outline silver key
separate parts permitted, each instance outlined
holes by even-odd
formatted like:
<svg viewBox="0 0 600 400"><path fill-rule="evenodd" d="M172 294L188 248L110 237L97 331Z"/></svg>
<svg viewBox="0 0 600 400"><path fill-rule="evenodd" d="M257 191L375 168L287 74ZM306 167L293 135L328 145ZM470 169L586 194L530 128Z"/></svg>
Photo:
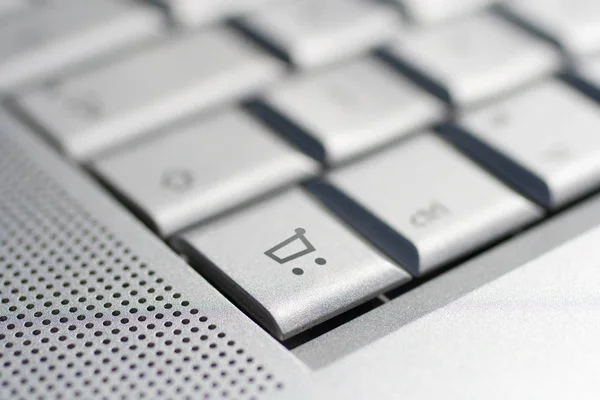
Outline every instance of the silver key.
<svg viewBox="0 0 600 400"><path fill-rule="evenodd" d="M94 163L94 167L101 176L135 206L161 235L167 236L192 224L244 202L275 188L317 172L317 164L278 139L275 135L247 114L234 109L221 112L208 118L186 123L153 140L144 142L103 158Z"/></svg>
<svg viewBox="0 0 600 400"><path fill-rule="evenodd" d="M472 106L495 97L555 71L560 66L560 56L549 45L522 32L501 19L491 14L483 13L442 25L408 31L390 48L390 52L407 68L425 76L424 83L458 106Z"/></svg>
<svg viewBox="0 0 600 400"><path fill-rule="evenodd" d="M306 142L305 134L311 135L313 140L318 142L314 156L327 164L339 163L389 141L442 119L445 110L438 101L415 86L409 81L376 60L369 58L362 58L329 69L293 79L267 92L265 99L268 107L280 113L293 124L299 126L302 132L290 131L291 139L299 143Z"/></svg>
<svg viewBox="0 0 600 400"><path fill-rule="evenodd" d="M159 11L143 5L119 0L59 0L43 6L32 7L3 20L0 26L0 92L13 90L26 83L39 80L77 64L156 36L163 30L163 19Z"/></svg>
<svg viewBox="0 0 600 400"><path fill-rule="evenodd" d="M3 18L10 14L14 12L22 9L29 5L26 0L3 0L0 4L0 18Z"/></svg>
<svg viewBox="0 0 600 400"><path fill-rule="evenodd" d="M597 56L586 60L578 65L578 76L576 76L576 80L581 81L580 83L585 87L587 86L588 89L592 89L593 94L600 98L600 56Z"/></svg>
<svg viewBox="0 0 600 400"><path fill-rule="evenodd" d="M392 257L414 275L422 275L451 260L515 230L540 216L541 209L512 191L433 134L426 133L405 142L369 159L334 172L328 177L328 181L355 201L358 205L343 200L333 191L317 186L315 191L329 205Z"/></svg>
<svg viewBox="0 0 600 400"><path fill-rule="evenodd" d="M503 101L466 115L460 122L464 130L446 129L448 136L495 172L546 207L553 208L561 206L600 185L600 114L597 104L561 82L552 80L531 88Z"/></svg>
<svg viewBox="0 0 600 400"><path fill-rule="evenodd" d="M44 127L54 141L67 153L77 158L86 160L96 153L141 135L161 125L193 112L238 98L260 88L277 77L282 70L280 63L259 51L243 39L222 28L171 38L156 46L100 69L68 79L51 86L42 87L24 95L17 100L22 109Z"/></svg>
<svg viewBox="0 0 600 400"><path fill-rule="evenodd" d="M404 9L410 18L417 23L426 24L436 23L454 18L470 13L489 4L494 0L394 0L402 5Z"/></svg>
<svg viewBox="0 0 600 400"><path fill-rule="evenodd" d="M367 50L392 38L399 20L386 6L363 0L297 0L276 5L242 20L244 26L283 53L295 64L304 67L314 67L335 61Z"/></svg>
<svg viewBox="0 0 600 400"><path fill-rule="evenodd" d="M364 243L300 189L294 189L277 197L183 235L179 245L192 260L198 260L200 272L217 282L276 337L286 339L409 280L410 276Z"/></svg>
<svg viewBox="0 0 600 400"><path fill-rule="evenodd" d="M159 1L167 6L171 14L177 22L187 26L196 26L254 10L267 5L277 0L153 0Z"/></svg>
<svg viewBox="0 0 600 400"><path fill-rule="evenodd" d="M577 56L592 55L600 50L600 1L594 0L513 0L506 7L512 14L546 36L558 43L568 52Z"/></svg>

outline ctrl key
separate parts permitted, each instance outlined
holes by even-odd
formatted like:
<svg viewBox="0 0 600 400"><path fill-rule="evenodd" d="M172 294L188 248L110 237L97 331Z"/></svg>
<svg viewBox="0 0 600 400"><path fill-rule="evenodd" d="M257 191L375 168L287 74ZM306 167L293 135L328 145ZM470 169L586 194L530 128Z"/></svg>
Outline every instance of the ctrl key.
<svg viewBox="0 0 600 400"><path fill-rule="evenodd" d="M183 234L175 240L176 246L190 257L197 269L233 298L250 314L275 336L283 340L322 322L409 280L410 275L380 254L343 225L308 194L298 187L252 207Z"/></svg>

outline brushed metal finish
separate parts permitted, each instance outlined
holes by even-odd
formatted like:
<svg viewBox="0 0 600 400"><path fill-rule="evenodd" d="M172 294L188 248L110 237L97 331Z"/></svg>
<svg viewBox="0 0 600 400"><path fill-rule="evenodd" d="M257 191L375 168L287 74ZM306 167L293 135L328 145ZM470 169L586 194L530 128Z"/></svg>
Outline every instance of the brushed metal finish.
<svg viewBox="0 0 600 400"><path fill-rule="evenodd" d="M365 314L294 349L294 353L309 366L315 369L320 369L390 334L484 285L496 279L590 229L600 225L600 197L595 196L590 199L542 222L538 225L517 235L414 289Z"/></svg>
<svg viewBox="0 0 600 400"><path fill-rule="evenodd" d="M395 299L290 352L235 307L96 184L9 115L0 112L0 399L110 398L235 398L246 399L405 398L597 398L598 339L597 290L598 284L597 253L598 231L532 264L521 265L600 222L600 202L598 198L556 216ZM101 38L86 34L67 41L81 59L60 50L43 48L44 54L59 55L57 66L51 58L27 58L41 63L25 63L28 84L69 66L92 60L101 46L129 32L132 44L157 34L163 26L159 13L150 12L98 31ZM352 253L342 253L349 266L361 260L353 254L359 248L396 277L400 270L304 192L301 203L309 203L319 225L328 220L353 240ZM479 6L479 1L426 0L414 2L419 8L436 3L442 19L448 19ZM513 90L493 73L460 95L482 95L475 88ZM310 265L301 265L304 279L314 268L331 267L330 255L308 254ZM394 188L400 206L412 193L394 182L385 189ZM221 238L219 253L235 259L236 246ZM447 209L431 202L423 215L444 215ZM456 195L472 194L468 172ZM600 77L591 66L583 75L591 82ZM526 80L534 80L554 69L543 67ZM156 118L155 110L144 109L139 119ZM408 166L413 178L421 172L416 161ZM129 74L130 80L145 73L146 65ZM223 16L206 14L191 25ZM525 202L528 218L540 211ZM206 273L217 269L203 263L195 266ZM189 1L200 7L211 7L211 1ZM300 267L286 263L276 267L289 271ZM240 0L217 1L224 9ZM279 75L280 67L275 63L267 75ZM218 87L240 87L233 79ZM338 286L348 283L338 278L326 280ZM522 218L503 222L517 228ZM322 251L309 229L305 235ZM161 124L150 120L144 132ZM346 271L348 279L362 289L350 272ZM123 83L119 96L126 97L128 89ZM265 217L261 231L274 222ZM122 140L116 134L107 147ZM380 176L398 173L393 167ZM326 258L327 264L315 263L316 258ZM247 0L243 7L263 2ZM352 53L334 52L340 59ZM85 93L74 100L91 100ZM333 233L318 241L339 237ZM232 94L232 100L249 92ZM93 13L92 1L84 4ZM285 234L268 244L274 246ZM288 292L276 294L287 300ZM259 235L249 235L235 244ZM514 76L503 70L501 77ZM478 193L467 201L472 205Z"/></svg>
<svg viewBox="0 0 600 400"><path fill-rule="evenodd" d="M531 398L560 399L568 398L595 399L600 391L600 383L597 378L600 350L600 298L597 290L600 280L598 242L600 238L600 229L596 228L480 288L408 325L390 335L322 370L318 375L318 382L330 387L330 395L335 398L356 399L372 398L395 399L401 392L402 398L411 400L436 398L453 399L527 399Z"/></svg>

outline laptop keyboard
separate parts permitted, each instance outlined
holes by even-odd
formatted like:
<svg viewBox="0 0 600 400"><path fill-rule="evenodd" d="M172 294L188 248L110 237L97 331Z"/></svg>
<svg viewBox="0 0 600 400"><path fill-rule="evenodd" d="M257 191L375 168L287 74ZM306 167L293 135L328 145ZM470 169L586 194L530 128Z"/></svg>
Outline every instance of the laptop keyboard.
<svg viewBox="0 0 600 400"><path fill-rule="evenodd" d="M204 276L273 335L283 341L377 298L385 301L388 292L398 293L543 219L600 188L600 4L595 0L539 0L493 3L486 0L170 0L139 2L132 0L11 0L0 3L0 93L4 106L28 122L65 155L85 168Z"/></svg>

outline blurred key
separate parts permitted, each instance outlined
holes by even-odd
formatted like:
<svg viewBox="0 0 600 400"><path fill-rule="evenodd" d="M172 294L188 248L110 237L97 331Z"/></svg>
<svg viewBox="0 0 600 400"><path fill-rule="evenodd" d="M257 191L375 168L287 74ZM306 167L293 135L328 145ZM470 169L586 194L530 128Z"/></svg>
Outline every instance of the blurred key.
<svg viewBox="0 0 600 400"><path fill-rule="evenodd" d="M0 19L10 14L27 6L28 4L27 0L2 0L0 3Z"/></svg>
<svg viewBox="0 0 600 400"><path fill-rule="evenodd" d="M402 5L404 10L412 20L420 24L427 24L436 23L468 14L493 2L493 0L392 0Z"/></svg>
<svg viewBox="0 0 600 400"><path fill-rule="evenodd" d="M25 11L16 13L0 22L0 92L12 90L25 83L40 80L74 65L117 50L156 36L163 30L163 17L157 10L145 5L121 0L56 0L47 4L29 8Z"/></svg>
<svg viewBox="0 0 600 400"><path fill-rule="evenodd" d="M279 123L281 131L315 158L327 164L339 163L396 138L441 120L444 110L440 102L379 61L371 58L362 58L321 71L299 77L275 87L264 95L268 110L266 118L278 121L282 118L286 123Z"/></svg>
<svg viewBox="0 0 600 400"><path fill-rule="evenodd" d="M444 129L450 138L497 174L546 207L555 209L600 186L600 109L596 103L563 83L553 80L519 93L503 101L466 115L460 122L462 129Z"/></svg>
<svg viewBox="0 0 600 400"><path fill-rule="evenodd" d="M461 107L472 106L510 91L531 81L545 76L559 68L560 58L551 46L540 40L528 35L500 18L490 14L483 13L448 23L423 29L416 28L403 34L390 49L391 56L397 58L399 66L440 96Z"/></svg>
<svg viewBox="0 0 600 400"><path fill-rule="evenodd" d="M286 339L409 280L410 276L366 244L330 214L319 204L300 189L295 189L187 233L180 239L179 246L197 266L202 274L209 277L279 339Z"/></svg>
<svg viewBox="0 0 600 400"><path fill-rule="evenodd" d="M316 163L287 145L266 128L248 115L238 110L229 110L171 129L160 137L139 144L103 158L94 163L94 167L99 174L149 220L156 231L165 236L190 225L196 223L280 186L291 183L317 171Z"/></svg>
<svg viewBox="0 0 600 400"><path fill-rule="evenodd" d="M252 11L278 0L154 0L166 5L171 14L177 22L187 26L194 26Z"/></svg>
<svg viewBox="0 0 600 400"><path fill-rule="evenodd" d="M582 62L578 63L574 71L569 74L568 77L571 81L586 92L600 101L600 55L586 60L581 60Z"/></svg>
<svg viewBox="0 0 600 400"><path fill-rule="evenodd" d="M523 226L541 216L541 210L494 178L442 140L430 132L415 137L368 159L333 172L327 179L333 186L323 183L313 185L312 189L329 206L415 276L428 273L437 267Z"/></svg>
<svg viewBox="0 0 600 400"><path fill-rule="evenodd" d="M158 45L102 68L39 88L17 99L20 107L42 126L49 135L66 153L83 160L88 159L94 154L141 135L166 123L193 112L241 97L261 88L282 73L281 64L255 48L243 38L221 27L197 33L170 37Z"/></svg>
<svg viewBox="0 0 600 400"><path fill-rule="evenodd" d="M325 64L363 52L392 38L397 29L399 17L385 5L365 0L298 0L274 5L242 20L242 24L252 33L284 55L293 63L302 67L313 67Z"/></svg>
<svg viewBox="0 0 600 400"><path fill-rule="evenodd" d="M508 3L506 7L512 15L516 17L544 36L559 44L566 52L578 56L585 56L600 52L600 1L596 0L514 0Z"/></svg>

